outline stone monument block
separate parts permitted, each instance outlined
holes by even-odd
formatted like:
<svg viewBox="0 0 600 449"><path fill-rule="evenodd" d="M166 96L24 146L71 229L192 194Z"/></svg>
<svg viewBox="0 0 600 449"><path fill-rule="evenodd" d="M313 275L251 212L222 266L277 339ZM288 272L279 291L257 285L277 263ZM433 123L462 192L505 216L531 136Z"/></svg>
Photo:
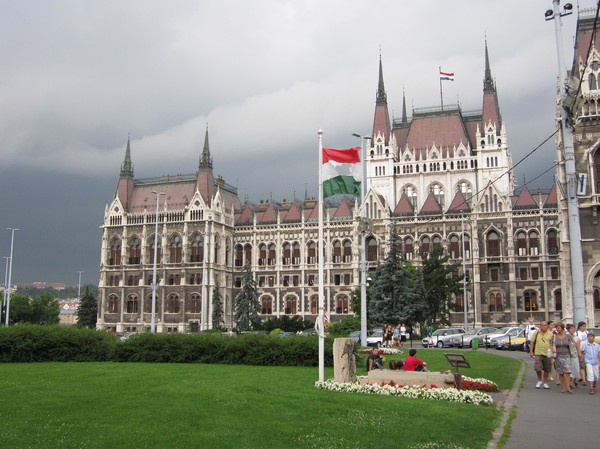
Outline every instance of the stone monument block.
<svg viewBox="0 0 600 449"><path fill-rule="evenodd" d="M334 341L333 350L334 372L334 381L340 383L356 382L356 364L354 352L354 341L349 338L336 338Z"/></svg>

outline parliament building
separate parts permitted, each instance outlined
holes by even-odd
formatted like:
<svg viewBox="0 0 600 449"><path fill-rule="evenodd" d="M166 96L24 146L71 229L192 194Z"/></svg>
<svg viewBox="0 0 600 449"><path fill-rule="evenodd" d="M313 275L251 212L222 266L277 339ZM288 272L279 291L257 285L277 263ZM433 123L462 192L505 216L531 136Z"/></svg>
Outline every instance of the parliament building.
<svg viewBox="0 0 600 449"><path fill-rule="evenodd" d="M526 185L516 191L507 129L503 119L486 43L484 51L481 110L466 112L459 105L414 109L409 117L404 98L401 118L390 120L381 58L371 139L366 141L367 193L364 203L346 198L324 205L324 282L326 314L335 321L352 314L352 292L360 287L361 235L366 232L367 271L371 271L385 258L392 225L401 239L403 258L418 266L422 255L437 247L444 248L452 261L466 267L467 294L452 297L457 307L451 321L464 324L464 306L470 326L520 324L529 319L573 319L564 161L560 136L557 141L556 183L543 191L531 192ZM318 202L314 200L249 203L240 201L235 187L213 174L213 162L207 129L195 174L136 180L128 140L115 195L105 209L100 264L98 327L119 332L148 330L152 324L153 270L157 272L155 323L157 332L194 332L220 325L235 328L233 299L241 288L244 264L249 261L259 293L262 318L297 315L314 321L318 313ZM580 11L571 76L581 84L574 108L576 171L584 181L578 193L584 269L586 313L591 326L600 322L600 242L598 238L600 195L600 44L593 42L588 55L595 17L588 11ZM216 288L222 299L224 323L212 323L212 300ZM363 207L367 220L360 220Z"/></svg>

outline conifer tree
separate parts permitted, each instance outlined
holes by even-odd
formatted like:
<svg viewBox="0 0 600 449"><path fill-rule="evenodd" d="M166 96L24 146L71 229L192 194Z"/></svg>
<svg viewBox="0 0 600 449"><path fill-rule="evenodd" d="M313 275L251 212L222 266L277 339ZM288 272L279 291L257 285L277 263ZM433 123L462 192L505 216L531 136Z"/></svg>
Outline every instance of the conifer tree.
<svg viewBox="0 0 600 449"><path fill-rule="evenodd" d="M95 328L97 321L97 300L90 291L88 286L86 286L85 294L81 297L77 312L77 326L82 327Z"/></svg>
<svg viewBox="0 0 600 449"><path fill-rule="evenodd" d="M220 329L223 322L223 313L222 296L219 287L219 283L217 282L213 290L212 299L212 325L213 329Z"/></svg>
<svg viewBox="0 0 600 449"><path fill-rule="evenodd" d="M234 300L235 306L235 320L240 331L249 330L260 322L259 316L260 306L256 285L251 268L250 262L248 260L243 268L244 275L242 281L242 289L236 296Z"/></svg>

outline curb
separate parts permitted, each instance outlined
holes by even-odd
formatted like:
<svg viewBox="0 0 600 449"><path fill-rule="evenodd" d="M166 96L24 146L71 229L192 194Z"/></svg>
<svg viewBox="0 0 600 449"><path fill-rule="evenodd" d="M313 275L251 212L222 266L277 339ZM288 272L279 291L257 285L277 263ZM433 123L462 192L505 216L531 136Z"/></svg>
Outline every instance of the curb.
<svg viewBox="0 0 600 449"><path fill-rule="evenodd" d="M493 434L492 438L488 444L486 449L496 449L501 438L502 438L512 410L515 406L517 402L519 392L522 385L526 373L527 365L524 361L521 360L521 367L513 386L506 398L503 405L504 411L500 424Z"/></svg>

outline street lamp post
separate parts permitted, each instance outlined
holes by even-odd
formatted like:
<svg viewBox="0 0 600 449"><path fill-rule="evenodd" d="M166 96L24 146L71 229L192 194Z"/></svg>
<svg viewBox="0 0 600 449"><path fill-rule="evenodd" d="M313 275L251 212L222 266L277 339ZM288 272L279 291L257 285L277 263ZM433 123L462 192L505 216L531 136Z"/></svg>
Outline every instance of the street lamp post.
<svg viewBox="0 0 600 449"><path fill-rule="evenodd" d="M12 267L13 259L14 237L14 232L20 230L17 228L6 228L11 231L11 239L10 260L8 272L8 280L6 298L5 322L6 328L9 323L10 298L11 294L11 285Z"/></svg>
<svg viewBox="0 0 600 449"><path fill-rule="evenodd" d="M559 8L560 0L553 0L553 9L545 11L545 20L555 20L555 32L557 51L560 96L559 100L560 110L560 126L562 133L562 141L567 192L567 207L571 268L573 307L573 322L586 321L586 311L584 285L583 260L581 241L581 233L577 192L577 175L576 171L571 112L565 101L568 97L565 82L566 67L564 61L563 46L561 29L562 25L561 17L571 14L573 7L571 3L566 3L562 12Z"/></svg>
<svg viewBox="0 0 600 449"><path fill-rule="evenodd" d="M5 272L4 287L4 291L2 307L2 312L4 313L6 309L6 303L8 288L7 289L8 281L8 270L10 258L9 256L4 256L2 257L6 260L5 265ZM1 322L3 325L4 321L3 320L4 316L2 316Z"/></svg>
<svg viewBox="0 0 600 449"><path fill-rule="evenodd" d="M159 201L160 196L165 194L164 192L152 191L151 193L156 194L156 203L155 224L154 245L153 268L152 295L151 327L151 333L155 333L156 331L155 317L156 313L156 303L157 281L157 258L158 236Z"/></svg>
<svg viewBox="0 0 600 449"><path fill-rule="evenodd" d="M81 276L83 272L84 271L77 271L78 275L78 298L81 299Z"/></svg>
<svg viewBox="0 0 600 449"><path fill-rule="evenodd" d="M372 138L369 136L363 136L357 133L352 133L353 136L360 138L361 150L362 169L361 192L361 260L360 264L361 306L361 345L367 347L367 309L366 278L367 269L366 264L366 231L365 227L366 209L364 204L366 195L366 146L365 141Z"/></svg>

